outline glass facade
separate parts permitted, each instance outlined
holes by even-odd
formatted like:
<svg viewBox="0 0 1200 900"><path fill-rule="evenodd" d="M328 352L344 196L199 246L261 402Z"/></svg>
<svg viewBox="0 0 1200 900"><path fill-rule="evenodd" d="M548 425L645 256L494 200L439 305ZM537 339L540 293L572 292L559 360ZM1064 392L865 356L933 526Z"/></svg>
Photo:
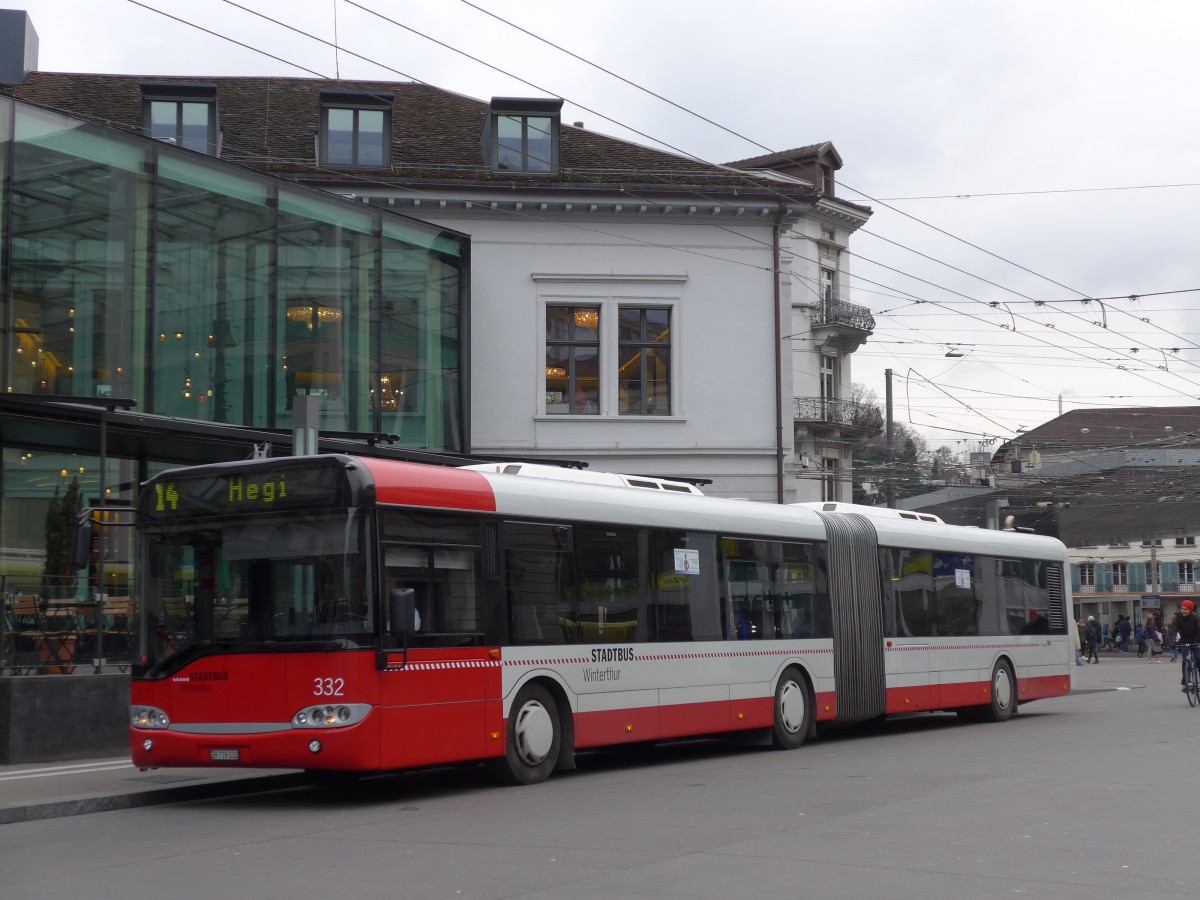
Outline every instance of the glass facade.
<svg viewBox="0 0 1200 900"><path fill-rule="evenodd" d="M8 98L0 98L0 306L6 331L0 350L4 392L25 397L133 399L139 412L181 420L290 431L295 398L319 397L323 433L396 436L395 446L433 451L466 452L466 236L249 171L158 141L109 130ZM0 578L22 579L21 590L36 588L45 568L50 511L75 481L83 504L132 503L138 482L171 462L152 455L138 459L108 458L101 483L98 436L72 445L4 446L0 462Z"/></svg>

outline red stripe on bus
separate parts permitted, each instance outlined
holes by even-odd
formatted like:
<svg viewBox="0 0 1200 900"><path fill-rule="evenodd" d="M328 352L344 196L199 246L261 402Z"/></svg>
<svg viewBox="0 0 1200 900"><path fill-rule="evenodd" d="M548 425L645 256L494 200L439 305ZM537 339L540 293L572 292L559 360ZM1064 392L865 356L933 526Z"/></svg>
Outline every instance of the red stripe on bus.
<svg viewBox="0 0 1200 900"><path fill-rule="evenodd" d="M1018 679L1018 694L1020 702L1065 695L1070 693L1070 675L1058 675L1023 678Z"/></svg>
<svg viewBox="0 0 1200 900"><path fill-rule="evenodd" d="M377 502L441 508L494 512L496 508L495 496L489 482L481 473L456 468L421 465L392 460L360 458L359 462L370 472L375 483Z"/></svg>

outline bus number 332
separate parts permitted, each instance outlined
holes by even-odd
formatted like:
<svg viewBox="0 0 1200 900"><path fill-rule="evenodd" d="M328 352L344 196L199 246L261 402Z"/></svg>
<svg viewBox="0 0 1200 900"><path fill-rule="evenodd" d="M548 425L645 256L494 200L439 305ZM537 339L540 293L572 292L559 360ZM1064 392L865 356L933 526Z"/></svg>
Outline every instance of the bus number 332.
<svg viewBox="0 0 1200 900"><path fill-rule="evenodd" d="M345 683L343 678L321 677L316 677L314 680L313 695L318 697L325 696L332 696L339 697L344 695L344 691Z"/></svg>

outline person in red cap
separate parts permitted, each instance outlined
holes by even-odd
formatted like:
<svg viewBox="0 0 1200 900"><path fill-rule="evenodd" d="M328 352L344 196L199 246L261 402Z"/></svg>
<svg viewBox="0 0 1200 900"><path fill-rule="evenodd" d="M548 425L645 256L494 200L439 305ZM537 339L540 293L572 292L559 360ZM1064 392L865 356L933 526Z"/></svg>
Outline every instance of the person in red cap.
<svg viewBox="0 0 1200 900"><path fill-rule="evenodd" d="M1188 654L1192 654L1196 659L1197 645L1200 645L1200 619L1194 611L1195 605L1192 600L1184 600L1180 605L1179 611L1174 618L1171 628L1175 635L1176 644L1180 646L1181 658L1186 660ZM1181 684L1183 684L1183 670L1181 670Z"/></svg>
<svg viewBox="0 0 1200 900"><path fill-rule="evenodd" d="M1048 620L1041 618L1036 608L1029 611L1029 620L1022 629L1022 634L1032 634L1049 633L1049 624Z"/></svg>

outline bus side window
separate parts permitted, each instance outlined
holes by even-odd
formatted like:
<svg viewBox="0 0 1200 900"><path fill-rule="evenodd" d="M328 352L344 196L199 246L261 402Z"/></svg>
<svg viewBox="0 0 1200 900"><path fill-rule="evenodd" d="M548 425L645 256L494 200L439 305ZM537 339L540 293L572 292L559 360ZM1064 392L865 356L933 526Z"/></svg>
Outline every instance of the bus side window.
<svg viewBox="0 0 1200 900"><path fill-rule="evenodd" d="M734 619L734 632L732 637L739 640L757 638L761 636L761 624L763 577L759 565L753 561L731 560L727 563L728 581Z"/></svg>
<svg viewBox="0 0 1200 900"><path fill-rule="evenodd" d="M513 642L519 644L574 642L576 636L570 600L572 589L569 555L563 553L532 550L509 550L506 556L507 592L511 619L510 628Z"/></svg>
<svg viewBox="0 0 1200 900"><path fill-rule="evenodd" d="M921 637L936 635L937 611L934 601L935 595L933 576L933 555L932 551L908 550L894 550L893 579L898 575L893 594L897 603L897 634L902 637Z"/></svg>
<svg viewBox="0 0 1200 900"><path fill-rule="evenodd" d="M503 569L509 634L513 644L573 643L579 640L571 533L569 526L508 520L503 527L503 539L506 546Z"/></svg>

